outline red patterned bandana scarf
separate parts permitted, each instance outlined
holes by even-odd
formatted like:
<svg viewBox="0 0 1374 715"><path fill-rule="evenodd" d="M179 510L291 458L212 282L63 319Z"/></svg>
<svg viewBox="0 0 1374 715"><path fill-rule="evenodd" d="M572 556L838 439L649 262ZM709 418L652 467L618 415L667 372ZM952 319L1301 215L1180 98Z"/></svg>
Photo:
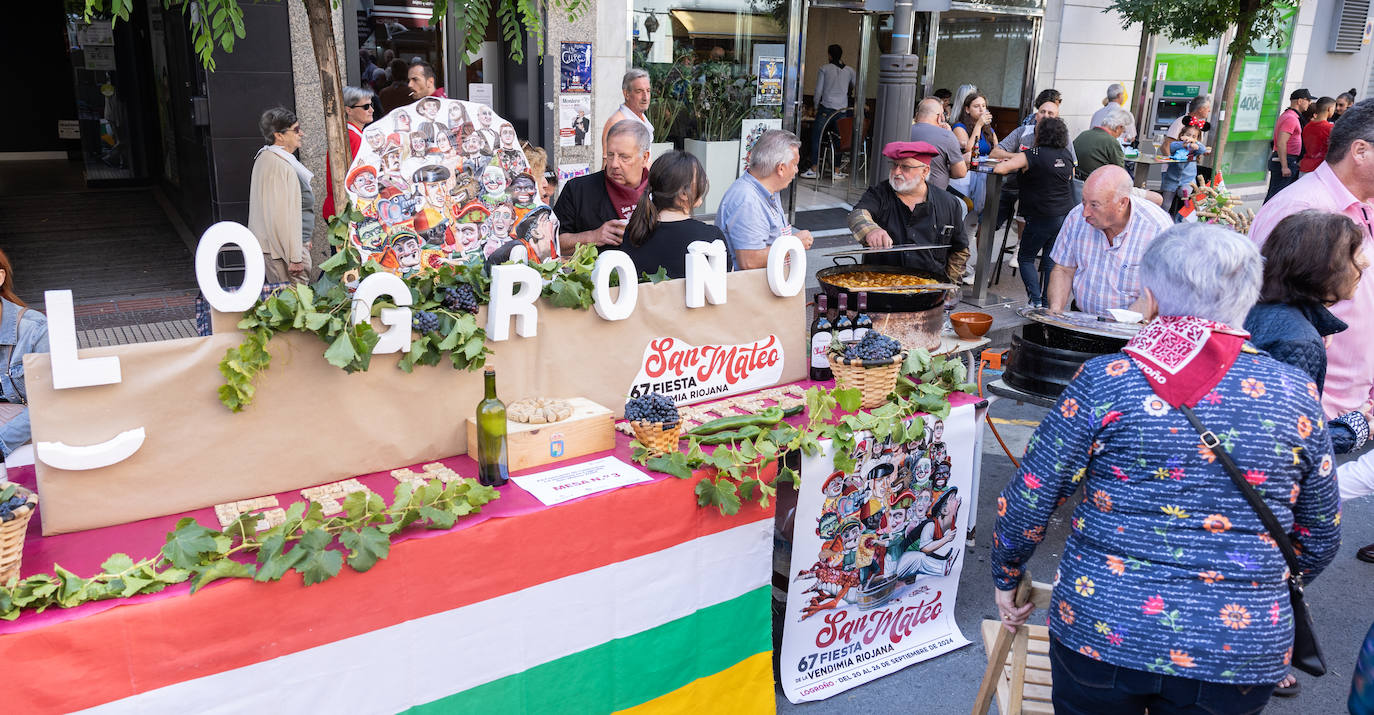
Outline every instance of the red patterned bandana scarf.
<svg viewBox="0 0 1374 715"><path fill-rule="evenodd" d="M637 187L626 187L613 180L607 172L605 179L605 185L612 204L619 218L627 220L633 213L641 197L647 188L648 180L648 170L644 169L641 180Z"/></svg>
<svg viewBox="0 0 1374 715"><path fill-rule="evenodd" d="M1213 390L1234 363L1248 334L1219 323L1189 316L1158 316L1147 325L1122 349L1137 363L1156 394L1172 407L1195 406L1199 400Z"/></svg>

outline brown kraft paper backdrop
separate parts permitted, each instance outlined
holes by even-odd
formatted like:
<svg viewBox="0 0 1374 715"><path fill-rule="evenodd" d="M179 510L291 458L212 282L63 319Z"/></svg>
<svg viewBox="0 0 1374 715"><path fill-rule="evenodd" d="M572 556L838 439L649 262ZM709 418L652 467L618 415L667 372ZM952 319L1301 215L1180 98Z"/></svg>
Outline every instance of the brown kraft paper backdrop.
<svg viewBox="0 0 1374 715"><path fill-rule="evenodd" d="M236 331L213 336L82 350L81 357L119 356L123 380L117 384L54 391L48 354L24 356L34 440L93 445L140 426L146 430L145 444L127 460L98 470L65 471L36 460L43 533L50 535L135 521L300 488L466 452L465 422L482 396L482 373L452 369L445 357L438 367L418 367L409 375L395 368L400 354L375 356L368 371L349 375L324 361L325 344L313 335L289 332L271 340L272 366L259 376L254 402L240 414L230 413L217 399L219 359L242 339ZM510 341L487 344L494 351L487 364L497 369L499 396L506 402L531 396L584 396L620 413L649 339L670 336L695 345L748 343L775 333L783 351L782 383L800 380L807 375L804 294L782 299L771 294L763 270L728 274L728 303L687 310L682 280L640 285L637 308L626 321L604 321L592 310L558 309L540 300L537 337L521 339L512 329ZM215 316L218 330L237 321L233 316Z"/></svg>

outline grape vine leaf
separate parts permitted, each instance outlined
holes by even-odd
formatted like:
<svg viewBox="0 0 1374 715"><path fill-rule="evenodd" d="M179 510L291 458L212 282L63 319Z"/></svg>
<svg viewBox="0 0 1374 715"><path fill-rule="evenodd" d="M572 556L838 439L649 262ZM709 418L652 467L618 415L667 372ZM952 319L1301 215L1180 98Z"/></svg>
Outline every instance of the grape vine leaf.
<svg viewBox="0 0 1374 715"><path fill-rule="evenodd" d="M236 561L230 558L222 558L212 561L206 568L196 569L196 576L191 585L191 593L195 592L209 583L222 578L246 578L254 576L256 568L253 564Z"/></svg>
<svg viewBox="0 0 1374 715"><path fill-rule="evenodd" d="M347 369L356 359L358 355L348 331L342 331L334 340L323 356L328 362L336 367Z"/></svg>
<svg viewBox="0 0 1374 715"><path fill-rule="evenodd" d="M689 479L692 475L692 471L688 464L687 455L679 451L663 455L651 457L645 462L645 466L651 470L668 474L683 479Z"/></svg>
<svg viewBox="0 0 1374 715"><path fill-rule="evenodd" d="M390 538L374 527L368 526L356 531L346 530L340 534L340 542L351 551L346 561L350 567L359 572L366 572L375 565L378 560L386 558L389 554Z"/></svg>
<svg viewBox="0 0 1374 715"><path fill-rule="evenodd" d="M109 556L101 566L104 573L115 574L119 574L133 569L135 565L131 557L123 553L116 553Z"/></svg>
<svg viewBox="0 0 1374 715"><path fill-rule="evenodd" d="M860 409L862 402L862 391L852 388L845 389L837 389L833 391L833 395L841 410L848 412L854 412Z"/></svg>
<svg viewBox="0 0 1374 715"><path fill-rule="evenodd" d="M707 477L700 480L695 487L694 491L698 498L698 506L717 506L721 513L725 515L733 515L739 511L741 504L736 485L728 479L712 479Z"/></svg>
<svg viewBox="0 0 1374 715"><path fill-rule="evenodd" d="M173 565L180 568L195 568L198 564L202 553L217 551L215 537L217 533L197 523L194 518L186 517L177 522L176 529L167 536L167 540L161 549L163 556Z"/></svg>

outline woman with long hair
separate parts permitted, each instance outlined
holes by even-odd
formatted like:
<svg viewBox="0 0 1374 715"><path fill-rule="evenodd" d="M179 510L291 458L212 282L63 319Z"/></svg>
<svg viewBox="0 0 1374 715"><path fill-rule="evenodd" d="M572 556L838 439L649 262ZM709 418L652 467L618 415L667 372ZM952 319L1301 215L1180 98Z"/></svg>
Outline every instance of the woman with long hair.
<svg viewBox="0 0 1374 715"><path fill-rule="evenodd" d="M951 120L951 129L967 157L987 157L999 139L992 127L992 116L985 97L972 83L959 86L954 98ZM965 230L968 236L974 235L984 207L986 196L986 174L971 170L963 178L950 180L950 187L964 195L972 204L965 218ZM970 271L976 257L971 250L969 265Z"/></svg>
<svg viewBox="0 0 1374 715"><path fill-rule="evenodd" d="M0 250L0 359L5 369L0 372L0 458L7 459L13 451L30 440L30 425L27 410L27 394L25 386L23 358L25 354L49 352L46 319L42 313L27 308L15 291L12 266L7 256Z"/></svg>
<svg viewBox="0 0 1374 715"><path fill-rule="evenodd" d="M620 248L631 256L639 273L652 275L662 267L670 278L685 278L685 265L688 245L696 241L712 242L725 239L720 229L690 217L692 210L701 205L710 187L704 168L696 157L685 152L671 151L659 157L649 169L648 185L626 226Z"/></svg>

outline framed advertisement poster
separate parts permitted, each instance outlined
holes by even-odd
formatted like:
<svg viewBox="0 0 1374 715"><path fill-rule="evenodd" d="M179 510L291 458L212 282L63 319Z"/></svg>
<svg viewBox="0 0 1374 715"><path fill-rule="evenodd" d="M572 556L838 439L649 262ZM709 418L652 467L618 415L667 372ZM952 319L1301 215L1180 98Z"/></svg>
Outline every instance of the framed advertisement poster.
<svg viewBox="0 0 1374 715"><path fill-rule="evenodd" d="M780 106L783 101L783 78L785 58L778 56L763 56L758 59L757 67L758 73L758 91L755 104L761 106Z"/></svg>
<svg viewBox="0 0 1374 715"><path fill-rule="evenodd" d="M591 129L590 116L590 98L585 95L559 96L559 145L565 147L584 146L588 144Z"/></svg>
<svg viewBox="0 0 1374 715"><path fill-rule="evenodd" d="M560 91L564 93L590 93L592 89L592 42L560 42Z"/></svg>
<svg viewBox="0 0 1374 715"><path fill-rule="evenodd" d="M906 667L969 644L955 623L954 608L976 491L975 478L977 441L983 414L972 402L953 408L944 420L928 415L909 418L925 421L921 437L902 445L864 433L855 434L853 472L835 470L831 441L823 441L816 456L803 456L780 658L779 679L787 698L794 703L828 698Z"/></svg>

